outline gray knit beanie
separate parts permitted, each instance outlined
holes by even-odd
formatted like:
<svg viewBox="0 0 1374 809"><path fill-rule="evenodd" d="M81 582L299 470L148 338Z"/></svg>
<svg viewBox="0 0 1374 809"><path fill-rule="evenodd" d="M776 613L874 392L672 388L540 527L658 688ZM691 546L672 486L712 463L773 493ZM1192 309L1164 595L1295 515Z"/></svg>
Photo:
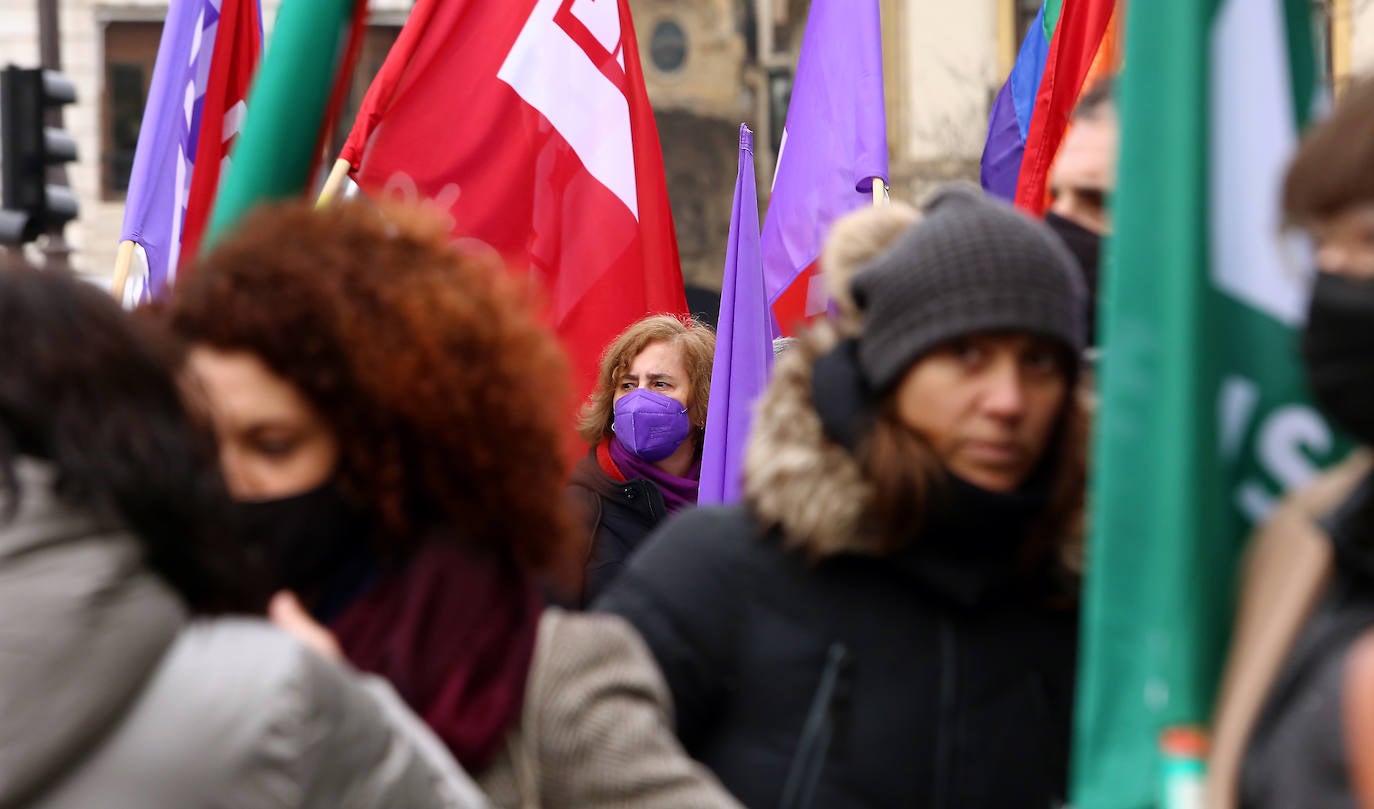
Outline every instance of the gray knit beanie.
<svg viewBox="0 0 1374 809"><path fill-rule="evenodd" d="M986 196L974 186L961 183L942 187L926 204L923 218L899 237L888 250L860 270L851 283L855 301L864 313L857 358L869 385L879 394L888 390L915 361L930 350L951 339L982 332L1018 332L1039 335L1061 342L1078 362L1085 344L1085 287L1073 257L1050 229L1002 202Z"/></svg>

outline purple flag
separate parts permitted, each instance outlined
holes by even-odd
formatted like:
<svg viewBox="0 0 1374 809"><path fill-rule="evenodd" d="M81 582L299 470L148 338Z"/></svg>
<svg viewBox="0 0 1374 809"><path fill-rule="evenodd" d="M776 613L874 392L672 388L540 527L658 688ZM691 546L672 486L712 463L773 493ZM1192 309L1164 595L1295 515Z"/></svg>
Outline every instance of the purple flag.
<svg viewBox="0 0 1374 809"><path fill-rule="evenodd" d="M744 455L751 424L753 403L764 392L772 367L772 329L760 258L759 223L753 149L753 133L742 123L740 129L738 171L724 271L710 398L704 440L698 503L703 505L735 502L740 498Z"/></svg>
<svg viewBox="0 0 1374 809"><path fill-rule="evenodd" d="M181 238L181 229L194 164L201 109L212 56L219 15L217 0L171 0L162 32L148 99L141 123L128 190L120 241L132 241L142 250L147 267L147 279L138 299L147 300L160 294L175 277Z"/></svg>
<svg viewBox="0 0 1374 809"><path fill-rule="evenodd" d="M872 202L872 178L879 177L886 185L889 175L879 8L878 0L812 0L809 13L761 241L767 293L781 332L791 334L800 322L827 312L827 295L815 265L830 225L842 215Z"/></svg>

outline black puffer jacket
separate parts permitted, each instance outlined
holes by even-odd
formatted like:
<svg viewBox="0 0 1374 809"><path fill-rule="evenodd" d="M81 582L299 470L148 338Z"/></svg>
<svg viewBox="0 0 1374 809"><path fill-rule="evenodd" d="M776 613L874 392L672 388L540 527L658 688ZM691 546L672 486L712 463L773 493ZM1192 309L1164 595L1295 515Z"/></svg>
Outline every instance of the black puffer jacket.
<svg viewBox="0 0 1374 809"><path fill-rule="evenodd" d="M801 358L784 357L751 440L744 485L751 505L688 512L668 522L641 550L596 606L627 617L645 637L670 683L682 742L746 805L755 809L922 807L961 809L1048 809L1065 798L1077 630L1072 598L1054 599L1065 579L1020 577L1010 562L1030 520L1042 507L1036 498L1005 498L954 485L951 496L962 505L922 533L920 540L889 556L873 555L862 527L866 486L852 457L824 438L809 399L810 363L820 344L795 348Z"/></svg>
<svg viewBox="0 0 1374 809"><path fill-rule="evenodd" d="M599 467L597 449L593 449L576 465L567 491L584 532L580 535L585 547L585 568L582 605L589 604L620 572L629 558L668 514L664 499L656 484L641 478L623 482L614 479Z"/></svg>

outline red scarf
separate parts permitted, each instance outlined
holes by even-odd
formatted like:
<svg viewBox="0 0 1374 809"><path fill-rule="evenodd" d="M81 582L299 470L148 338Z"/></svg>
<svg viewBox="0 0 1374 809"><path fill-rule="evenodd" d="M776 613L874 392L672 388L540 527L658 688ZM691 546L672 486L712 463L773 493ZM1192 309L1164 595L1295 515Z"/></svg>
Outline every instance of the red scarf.
<svg viewBox="0 0 1374 809"><path fill-rule="evenodd" d="M432 728L468 772L478 774L487 767L520 714L543 602L529 578L514 566L439 540L426 543L402 569L388 576L351 604L331 626L348 658L358 669L385 677L412 708Z"/></svg>

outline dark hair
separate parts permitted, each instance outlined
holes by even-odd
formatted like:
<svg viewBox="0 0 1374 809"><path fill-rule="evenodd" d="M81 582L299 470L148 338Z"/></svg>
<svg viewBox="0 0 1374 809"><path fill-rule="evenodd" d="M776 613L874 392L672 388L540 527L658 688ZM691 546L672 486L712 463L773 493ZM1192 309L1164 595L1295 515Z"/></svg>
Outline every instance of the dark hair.
<svg viewBox="0 0 1374 809"><path fill-rule="evenodd" d="M1114 102L1115 88L1115 77L1111 75L1106 75L1095 81L1081 97L1073 112L1073 119L1082 119L1095 117L1102 110Z"/></svg>
<svg viewBox="0 0 1374 809"><path fill-rule="evenodd" d="M564 459L558 448L573 404L567 391L565 362L553 336L539 324L523 291L501 267L455 248L445 223L422 209L378 207L364 201L345 201L317 210L305 200L263 206L248 216L237 230L186 270L172 296L171 326L184 341L220 350L249 352L296 389L318 410L340 445L339 481L345 494L381 522L378 551L398 562L436 531L457 531L453 539L495 551L536 569L558 559L569 534L563 499Z"/></svg>
<svg viewBox="0 0 1374 809"><path fill-rule="evenodd" d="M1327 119L1311 127L1303 137L1289 166L1283 187L1282 204L1285 218L1291 225L1304 226L1361 203L1374 203L1374 79L1362 79L1351 83Z"/></svg>
<svg viewBox="0 0 1374 809"><path fill-rule="evenodd" d="M127 527L141 542L148 565L171 585L192 608L200 611L257 610L266 602L251 590L251 578L228 538L217 534L228 501L217 469L211 437L192 426L170 373L106 292L63 273L41 272L9 256L0 267L0 341L5 357L0 363L0 494L10 501L0 519L13 519L21 492L15 465L21 455L52 463L57 475L56 494L66 504Z"/></svg>

